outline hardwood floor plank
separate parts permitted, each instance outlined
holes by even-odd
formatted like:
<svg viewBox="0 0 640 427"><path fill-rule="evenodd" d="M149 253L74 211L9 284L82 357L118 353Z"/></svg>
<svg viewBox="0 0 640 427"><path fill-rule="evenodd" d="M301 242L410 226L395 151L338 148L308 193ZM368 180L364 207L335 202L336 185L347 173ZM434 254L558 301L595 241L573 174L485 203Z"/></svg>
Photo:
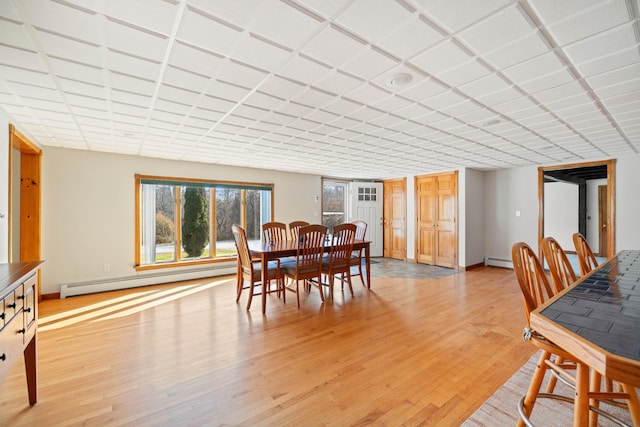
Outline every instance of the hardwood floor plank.
<svg viewBox="0 0 640 427"><path fill-rule="evenodd" d="M301 294L301 309L289 295L286 305L274 295L268 296L267 315L262 317L260 303L245 311L246 295L235 305L235 277L217 278L40 302L39 363L39 404L29 408L23 364L19 362L0 387L0 425L22 426L95 425L123 426L196 425L290 426L309 425L458 425L529 359L536 349L520 340L525 320L520 293L511 270L485 267L434 279L420 275L419 265L405 265L416 270L415 277L373 276L371 291L354 282L355 298L336 285L334 302L321 303L318 291Z"/></svg>

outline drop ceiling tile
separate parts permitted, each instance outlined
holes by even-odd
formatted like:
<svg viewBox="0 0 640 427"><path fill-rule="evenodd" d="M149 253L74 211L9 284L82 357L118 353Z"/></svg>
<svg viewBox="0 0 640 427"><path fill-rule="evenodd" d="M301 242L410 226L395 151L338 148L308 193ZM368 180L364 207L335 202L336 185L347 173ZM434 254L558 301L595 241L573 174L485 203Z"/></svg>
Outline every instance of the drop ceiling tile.
<svg viewBox="0 0 640 427"><path fill-rule="evenodd" d="M106 46L111 49L126 53L135 56L153 61L163 61L168 41L166 37L140 29L127 26L115 21L107 20L105 24L105 30L106 34L105 38Z"/></svg>
<svg viewBox="0 0 640 427"><path fill-rule="evenodd" d="M514 40L483 55L483 58L497 69L502 69L510 67L532 59L548 52L549 48L538 31L536 31L518 39Z"/></svg>
<svg viewBox="0 0 640 427"><path fill-rule="evenodd" d="M288 62L278 73L280 76L294 80L303 84L309 84L326 76L329 72L332 69L326 65L305 56L297 55Z"/></svg>
<svg viewBox="0 0 640 427"><path fill-rule="evenodd" d="M183 88L183 89L193 91L198 93L203 92L209 82L209 78L198 74L195 74L187 70L168 66L166 69L161 82L166 85Z"/></svg>
<svg viewBox="0 0 640 427"><path fill-rule="evenodd" d="M506 89L511 85L497 74L491 74L471 82L460 86L459 90L466 95L473 98L489 93Z"/></svg>
<svg viewBox="0 0 640 427"><path fill-rule="evenodd" d="M447 84L453 87L456 87L463 84L480 79L483 77L488 75L491 71L474 59L458 67L452 69L442 74L438 75L439 78Z"/></svg>
<svg viewBox="0 0 640 427"><path fill-rule="evenodd" d="M614 52L606 56L598 57L591 61L575 65L577 69L583 76L588 77L607 72L620 68L635 64L640 62L640 55L638 46L634 46L617 52Z"/></svg>
<svg viewBox="0 0 640 427"><path fill-rule="evenodd" d="M492 50L508 41L520 39L525 37L533 31L530 21L525 17L516 3L516 5L502 9L491 16L487 18L459 33L459 38L474 49L477 53L484 53Z"/></svg>
<svg viewBox="0 0 640 427"><path fill-rule="evenodd" d="M364 117L370 118L379 116L380 114L379 110L364 108L360 103L344 98L337 98L324 106L324 108L334 113L347 116L357 120L366 120Z"/></svg>
<svg viewBox="0 0 640 427"><path fill-rule="evenodd" d="M47 69L45 65L42 61L39 55L34 52L2 45L0 45L0 58L11 58L11 67L17 67L40 72L47 72Z"/></svg>
<svg viewBox="0 0 640 427"><path fill-rule="evenodd" d="M263 70L258 69L244 64L233 61L224 61L216 77L220 80L243 87L250 87L257 86L267 77L267 73Z"/></svg>
<svg viewBox="0 0 640 427"><path fill-rule="evenodd" d="M197 46L209 51L226 56L230 54L238 41L242 30L223 21L205 12L190 6L187 6L182 17L182 21L176 36L178 40Z"/></svg>
<svg viewBox="0 0 640 427"><path fill-rule="evenodd" d="M525 82L519 84L519 86L530 93L534 93L567 84L575 81L575 79L571 73L566 69L562 69L553 73Z"/></svg>
<svg viewBox="0 0 640 427"><path fill-rule="evenodd" d="M336 18L336 22L349 28L361 37L371 42L375 42L387 34L390 28L396 28L411 17L412 12L398 2L377 2L373 8L369 0L356 0L344 11Z"/></svg>
<svg viewBox="0 0 640 427"><path fill-rule="evenodd" d="M402 60L406 60L444 40L442 34L435 29L426 19L422 19L419 15L414 17L398 25L392 32L380 39L377 43L382 48L392 52Z"/></svg>
<svg viewBox="0 0 640 427"><path fill-rule="evenodd" d="M250 63L254 66L270 72L276 72L288 59L292 55L291 51L280 46L268 42L250 34L245 33L240 36L237 46L230 55L230 57L244 63Z"/></svg>
<svg viewBox="0 0 640 427"><path fill-rule="evenodd" d="M7 82L6 84L14 93L19 94L20 98L28 99L43 100L62 103L63 99L57 91L51 88L30 85L17 82Z"/></svg>
<svg viewBox="0 0 640 427"><path fill-rule="evenodd" d="M37 50L27 30L26 26L23 23L1 20L0 21L0 32L3 36L3 44L7 45L11 47L34 52Z"/></svg>
<svg viewBox="0 0 640 427"><path fill-rule="evenodd" d="M553 73L566 67L554 52L550 52L504 70L503 73L515 83L517 84L538 78L545 75Z"/></svg>
<svg viewBox="0 0 640 427"><path fill-rule="evenodd" d="M448 88L436 80L431 79L427 79L416 84L407 89L398 92L403 96L417 102L421 102L432 97L439 95L448 90Z"/></svg>
<svg viewBox="0 0 640 427"><path fill-rule="evenodd" d="M592 77L585 79L589 86L596 90L605 88L616 85L623 84L626 82L633 82L639 78L640 78L640 61L634 64Z"/></svg>
<svg viewBox="0 0 640 427"><path fill-rule="evenodd" d="M154 105L154 109L168 111L170 111L174 113L178 113L186 116L190 113L193 107L190 105L181 103L177 103L169 100L158 98Z"/></svg>
<svg viewBox="0 0 640 427"><path fill-rule="evenodd" d="M364 84L365 80L340 71L341 70L332 70L323 77L313 83L314 86L329 92L337 94L347 94L352 90Z"/></svg>
<svg viewBox="0 0 640 427"><path fill-rule="evenodd" d="M396 61L392 58L381 52L372 48L366 48L361 51L360 54L347 63L342 68L343 70L356 76L365 79L372 79L388 71L397 65Z"/></svg>
<svg viewBox="0 0 640 427"><path fill-rule="evenodd" d="M313 88L307 87L301 91L298 95L293 97L292 101L311 107L316 108L323 106L335 99L336 97L332 94L319 90Z"/></svg>
<svg viewBox="0 0 640 427"><path fill-rule="evenodd" d="M264 93L258 92L252 92L243 102L250 105L268 110L276 110L287 101Z"/></svg>
<svg viewBox="0 0 640 427"><path fill-rule="evenodd" d="M47 73L28 70L0 64L0 78L9 81L18 81L28 85L51 88L56 87L51 75Z"/></svg>
<svg viewBox="0 0 640 427"><path fill-rule="evenodd" d="M308 43L302 48L302 53L319 61L334 67L339 67L361 52L367 46L349 34L334 26L327 26ZM340 45L340 49L332 48Z"/></svg>
<svg viewBox="0 0 640 427"><path fill-rule="evenodd" d="M248 26L255 19L256 15L259 16L260 12L259 6L260 0L251 0L239 2L235 0L216 0L214 3L209 0L189 0L189 4L207 13L212 16L216 16L220 19L240 27Z"/></svg>
<svg viewBox="0 0 640 427"><path fill-rule="evenodd" d="M141 117L146 117L148 110L145 108L129 104L126 104L118 102L111 102L111 109L114 113L118 113L136 116ZM154 112L154 117L158 118L157 117Z"/></svg>
<svg viewBox="0 0 640 427"><path fill-rule="evenodd" d="M103 4L105 14L116 19L165 35L170 35L175 22L178 7L178 3L168 2L158 2L153 4L153 13L149 13L149 5L143 1L117 0L110 0Z"/></svg>
<svg viewBox="0 0 640 427"><path fill-rule="evenodd" d="M193 91L185 89L164 84L163 84L158 88L158 92L157 94L158 98L165 99L176 102L181 104L190 105L196 105L201 98L198 92ZM150 96L154 93L152 91L141 95L143 96Z"/></svg>
<svg viewBox="0 0 640 427"><path fill-rule="evenodd" d="M500 104L512 100L522 97L522 92L518 88L511 86L485 95L477 96L476 99L479 102L487 106L492 106Z"/></svg>
<svg viewBox="0 0 640 427"><path fill-rule="evenodd" d="M301 104L297 102L287 102L281 106L278 110L279 113L289 116L292 116L296 118L300 117L304 117L311 113L314 109L313 107Z"/></svg>
<svg viewBox="0 0 640 427"><path fill-rule="evenodd" d="M595 58L608 55L612 52L626 49L631 45L637 44L633 23L628 23L614 28L567 46L564 49L571 60L576 63L588 62Z"/></svg>
<svg viewBox="0 0 640 427"><path fill-rule="evenodd" d="M348 95L349 98L362 104L367 104L372 105L386 98L388 98L393 95L388 91L381 88L376 85L368 83L360 86L356 89L349 92Z"/></svg>
<svg viewBox="0 0 640 427"><path fill-rule="evenodd" d="M90 84L83 82L79 82L74 80L70 80L65 78L58 78L58 82L59 86L64 92L90 96L95 97L100 97L105 98L108 92L104 86Z"/></svg>
<svg viewBox="0 0 640 427"><path fill-rule="evenodd" d="M461 0L454 2L446 0L415 0L420 6L421 12L434 19L440 24L444 26L449 32L456 32L492 14L510 3L508 0L491 0L479 2L471 0Z"/></svg>
<svg viewBox="0 0 640 427"><path fill-rule="evenodd" d="M114 72L109 72L109 78L111 87L117 89L149 96L153 94L156 86L156 83L152 81L143 79Z"/></svg>
<svg viewBox="0 0 640 427"><path fill-rule="evenodd" d="M211 76L215 74L224 58L224 57L194 46L190 46L180 42L176 42L172 47L169 62L173 66L194 72L204 76Z"/></svg>
<svg viewBox="0 0 640 427"><path fill-rule="evenodd" d="M614 0L600 2L592 7L585 7L576 13L552 24L548 25L549 31L561 45L565 45L627 22L630 18L627 9L626 2Z"/></svg>
<svg viewBox="0 0 640 427"><path fill-rule="evenodd" d="M307 41L320 31L323 23L314 17L313 14L307 13L301 8L295 7L283 2L275 0L264 0L259 3L260 13L260 19L254 20L251 27L252 31L267 39L274 41L276 43L294 50L298 50Z"/></svg>
<svg viewBox="0 0 640 427"><path fill-rule="evenodd" d="M446 40L418 55L410 60L411 63L425 71L427 74L438 75L448 70L459 66L471 60L471 56L450 40Z"/></svg>

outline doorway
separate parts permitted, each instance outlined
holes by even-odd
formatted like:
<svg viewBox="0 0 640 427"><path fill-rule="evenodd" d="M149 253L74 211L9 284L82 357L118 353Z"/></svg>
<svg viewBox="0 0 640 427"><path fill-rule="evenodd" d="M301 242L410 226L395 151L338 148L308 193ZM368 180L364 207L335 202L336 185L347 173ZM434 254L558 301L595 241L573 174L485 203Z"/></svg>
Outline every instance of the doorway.
<svg viewBox="0 0 640 427"><path fill-rule="evenodd" d="M15 200L20 204L16 209L10 206L9 225L9 262L18 262L39 261L41 257L41 166L42 150L34 144L11 125L9 129L10 145L9 166L12 170L10 172L9 201ZM41 300L40 283L40 274L38 280L38 300ZM14 164L19 168L19 172L13 173ZM19 155L19 160L13 157ZM14 224L17 220L18 224Z"/></svg>
<svg viewBox="0 0 640 427"><path fill-rule="evenodd" d="M567 211L574 211L575 215L570 220L574 222L564 227L560 236L553 235L566 250L572 251L574 245L570 240L571 235L577 231L585 236L594 250L598 251L600 256L612 257L615 251L615 223L614 219L615 187L615 160L609 160L576 164L569 164L538 168L538 186L539 216L538 231L539 245L545 235L558 232L553 228L552 219L544 217L560 210ZM550 183L561 183L573 188L577 196L567 199L576 200L558 209L554 201Z"/></svg>

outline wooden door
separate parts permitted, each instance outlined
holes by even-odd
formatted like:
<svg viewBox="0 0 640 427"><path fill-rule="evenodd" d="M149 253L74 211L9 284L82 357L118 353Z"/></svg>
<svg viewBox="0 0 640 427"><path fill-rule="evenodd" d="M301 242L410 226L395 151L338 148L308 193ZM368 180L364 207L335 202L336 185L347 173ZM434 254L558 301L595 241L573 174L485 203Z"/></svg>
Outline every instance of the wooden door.
<svg viewBox="0 0 640 427"><path fill-rule="evenodd" d="M457 263L457 172L446 174L431 175L416 178L416 216L417 220L416 257L418 262L455 268Z"/></svg>
<svg viewBox="0 0 640 427"><path fill-rule="evenodd" d="M598 256L607 256L608 251L607 250L607 221L608 217L607 214L608 210L607 205L607 185L602 185L598 187L598 209L599 241Z"/></svg>
<svg viewBox="0 0 640 427"><path fill-rule="evenodd" d="M416 181L417 237L416 247L417 251L416 257L418 262L429 264L436 264L435 242L436 238L436 225L437 193L436 188L437 180L434 176L420 177Z"/></svg>
<svg viewBox="0 0 640 427"><path fill-rule="evenodd" d="M457 253L457 229L456 225L457 207L457 174L438 175L437 184L437 211L436 220L435 243L436 265L451 267L456 267Z"/></svg>
<svg viewBox="0 0 640 427"><path fill-rule="evenodd" d="M384 215L383 222L384 228L383 232L384 236L384 256L390 258L406 260L406 179L394 180L384 181L384 187L383 191L384 197Z"/></svg>

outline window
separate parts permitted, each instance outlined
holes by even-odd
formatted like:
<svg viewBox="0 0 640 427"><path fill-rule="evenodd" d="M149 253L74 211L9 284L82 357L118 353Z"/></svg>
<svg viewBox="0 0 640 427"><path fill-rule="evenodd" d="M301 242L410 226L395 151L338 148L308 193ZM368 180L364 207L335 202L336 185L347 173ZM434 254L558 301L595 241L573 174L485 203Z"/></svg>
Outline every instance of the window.
<svg viewBox="0 0 640 427"><path fill-rule="evenodd" d="M358 201L362 202L363 201L370 201L374 202L377 201L377 191L376 187L358 187Z"/></svg>
<svg viewBox="0 0 640 427"><path fill-rule="evenodd" d="M323 181L323 191L322 208L323 212L322 219L322 224L326 226L331 231L334 226L345 222L348 217L348 183L336 181Z"/></svg>
<svg viewBox="0 0 640 427"><path fill-rule="evenodd" d="M239 224L247 231L248 240L260 240L261 223L271 221L273 184L234 183L215 181L193 180L136 175L136 266L141 269L192 263L209 262L236 256L236 252L231 229L233 224Z"/></svg>

